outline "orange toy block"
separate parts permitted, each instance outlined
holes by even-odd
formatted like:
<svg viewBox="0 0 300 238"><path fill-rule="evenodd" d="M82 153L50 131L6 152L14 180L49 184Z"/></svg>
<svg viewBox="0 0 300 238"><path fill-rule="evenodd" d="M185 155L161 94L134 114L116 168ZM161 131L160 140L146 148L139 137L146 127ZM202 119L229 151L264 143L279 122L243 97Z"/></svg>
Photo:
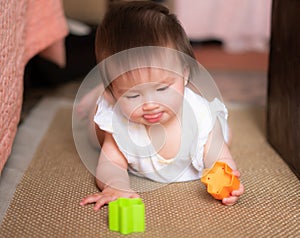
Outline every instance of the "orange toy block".
<svg viewBox="0 0 300 238"><path fill-rule="evenodd" d="M240 185L240 182L238 178L232 174L232 170L228 165L227 163L223 162L216 162L212 168L206 172L202 173L205 175L201 178L201 182L202 182L207 185L207 192L212 195L215 199L220 200L224 198L229 197L231 192L238 189Z"/></svg>

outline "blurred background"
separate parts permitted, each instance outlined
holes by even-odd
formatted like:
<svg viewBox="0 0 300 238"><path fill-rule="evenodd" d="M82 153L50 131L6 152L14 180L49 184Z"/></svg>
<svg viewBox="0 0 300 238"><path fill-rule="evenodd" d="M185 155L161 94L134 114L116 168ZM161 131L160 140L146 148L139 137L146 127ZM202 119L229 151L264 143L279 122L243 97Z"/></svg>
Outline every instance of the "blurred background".
<svg viewBox="0 0 300 238"><path fill-rule="evenodd" d="M187 33L194 49L197 60L207 69L214 79L226 103L266 105L267 77L270 31L271 0L229 0L225 1L219 0L161 0L156 2L167 5L171 12L175 13ZM24 77L24 96L22 114L21 119L25 117L38 101L45 96L52 96L74 98L82 80L85 76L96 64L94 53L94 42L96 27L103 17L110 0L63 0L62 5L68 28L68 33L64 40L64 63L60 64L53 60L49 54L42 52L34 56L26 65Z"/></svg>

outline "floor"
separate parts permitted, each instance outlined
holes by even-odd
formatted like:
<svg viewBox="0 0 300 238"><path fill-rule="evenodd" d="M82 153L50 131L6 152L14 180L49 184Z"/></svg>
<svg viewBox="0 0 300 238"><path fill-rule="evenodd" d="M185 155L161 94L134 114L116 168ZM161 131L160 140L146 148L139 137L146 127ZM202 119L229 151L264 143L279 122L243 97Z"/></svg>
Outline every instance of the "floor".
<svg viewBox="0 0 300 238"><path fill-rule="evenodd" d="M260 106L266 105L267 85L268 52L251 52L233 53L225 52L222 48L221 44L211 43L209 44L193 43L193 46L197 60L206 68L213 78L219 89L225 102L225 103L261 105ZM77 78L66 83L61 84L57 86L49 88L45 87L38 87L26 88L24 96L24 102L22 116L23 120L40 99L46 96L74 98L82 80Z"/></svg>
<svg viewBox="0 0 300 238"><path fill-rule="evenodd" d="M250 52L238 54L232 54L223 51L221 45L199 44L194 44L195 54L200 63L207 69L214 79L223 97L225 103L232 104L246 104L262 106L266 104L267 80L268 52ZM24 101L19 132L26 132L26 138L32 138L28 147L24 146L24 138L18 137L16 139L20 146L13 151L8 168L15 167L19 169L20 165L19 158L22 157L22 161L29 163L41 139L48 127L52 117L48 114L54 115L58 105L62 101L71 105L75 96L82 81L82 77L57 85L54 87L26 87L24 93ZM4 182L4 176L2 176L2 188L0 185L0 190L5 192L6 196L0 205L0 223L5 213L15 189L17 182L12 187L12 181L19 180L26 168L27 164L17 177L14 170L8 169L9 173L5 180L10 182ZM25 161L25 154L22 149L30 150L28 160ZM36 119L33 123L29 120L23 120L27 118ZM60 98L70 99L72 100L60 100ZM42 108L42 112L35 109ZM34 107L40 102L39 107ZM31 133L29 137L27 133ZM46 98L46 100L41 99Z"/></svg>

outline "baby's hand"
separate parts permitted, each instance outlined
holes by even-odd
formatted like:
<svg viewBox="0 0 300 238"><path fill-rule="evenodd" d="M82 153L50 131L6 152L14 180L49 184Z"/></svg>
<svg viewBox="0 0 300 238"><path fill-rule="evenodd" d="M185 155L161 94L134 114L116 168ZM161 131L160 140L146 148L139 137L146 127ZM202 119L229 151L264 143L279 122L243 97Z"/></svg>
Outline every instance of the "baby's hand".
<svg viewBox="0 0 300 238"><path fill-rule="evenodd" d="M101 192L89 195L87 197L83 198L79 205L83 206L89 204L95 203L94 208L95 211L99 210L100 208L106 204L115 200L120 197L129 198L138 198L139 196L138 194L133 191L122 191L114 189L110 187L107 187Z"/></svg>
<svg viewBox="0 0 300 238"><path fill-rule="evenodd" d="M241 183L240 186L238 190L235 190L231 192L231 196L223 199L222 202L225 205L233 205L237 202L239 198L244 192L244 187ZM232 171L233 175L237 176L235 177L240 177L240 172L236 170L237 171Z"/></svg>

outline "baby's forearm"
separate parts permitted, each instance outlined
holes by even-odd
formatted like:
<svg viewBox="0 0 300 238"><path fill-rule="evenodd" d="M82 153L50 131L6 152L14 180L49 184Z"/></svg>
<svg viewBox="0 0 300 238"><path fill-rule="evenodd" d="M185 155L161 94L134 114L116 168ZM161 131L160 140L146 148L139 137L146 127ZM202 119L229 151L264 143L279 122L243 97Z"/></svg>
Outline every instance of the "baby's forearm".
<svg viewBox="0 0 300 238"><path fill-rule="evenodd" d="M101 191L104 190L104 187L105 189L106 185L98 179L96 177L96 183L98 187Z"/></svg>
<svg viewBox="0 0 300 238"><path fill-rule="evenodd" d="M99 189L102 191L106 188L108 187L122 191L126 191L127 192L131 190L130 186L129 177L128 179L124 177L118 177L120 178L115 178L110 180L106 182L105 183L100 180L96 178L96 183Z"/></svg>
<svg viewBox="0 0 300 238"><path fill-rule="evenodd" d="M226 163L232 168L230 169L236 170L237 168L236 164L233 159L228 147L227 144L223 143L223 144L220 151L216 150L213 150L213 149L207 153L206 154L204 158L204 164L206 168L211 168L214 164L217 161L221 161Z"/></svg>
<svg viewBox="0 0 300 238"><path fill-rule="evenodd" d="M233 170L237 170L237 168L236 164L233 160L232 158L221 158L217 161L226 162L224 163L228 164L229 167Z"/></svg>
<svg viewBox="0 0 300 238"><path fill-rule="evenodd" d="M100 190L102 190L109 186L110 187L119 190L123 191L127 191L131 190L130 187L130 182L128 173L127 169L121 167L115 164L111 161L106 159L107 160L101 160L98 165L97 167L96 176L96 183Z"/></svg>

